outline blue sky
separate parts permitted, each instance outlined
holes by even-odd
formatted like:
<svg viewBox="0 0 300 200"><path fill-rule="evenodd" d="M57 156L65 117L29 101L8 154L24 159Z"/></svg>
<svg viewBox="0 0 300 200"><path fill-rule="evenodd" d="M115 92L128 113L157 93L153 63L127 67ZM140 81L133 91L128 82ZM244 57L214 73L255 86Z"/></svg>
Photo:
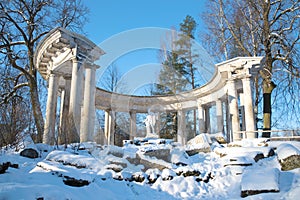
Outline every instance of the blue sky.
<svg viewBox="0 0 300 200"><path fill-rule="evenodd" d="M153 27L170 28L174 26L178 27L179 23L182 22L186 15L191 15L197 22L201 26L199 14L204 10L206 0L133 0L106 0L108 1L100 0L89 0L85 2L90 10L90 20L86 27L86 31L90 39L97 44L115 34L131 29L145 27Z"/></svg>
<svg viewBox="0 0 300 200"><path fill-rule="evenodd" d="M85 30L87 37L105 51L106 53L98 63L101 67L98 71L97 80L99 82L104 71L111 61L117 66L122 75L122 79L129 87L128 91L135 91L152 81L154 83L160 69L157 63L161 63L158 58L157 48L160 48L161 41L167 33L162 31L175 27L178 31L180 24L185 18L188 15L192 16L198 24L195 34L196 41L199 42L199 30L204 28L200 16L205 8L205 0L157 0L145 1L129 0L125 1L121 0L112 0L104 1L94 0L84 1L90 10L89 22L87 24ZM145 70L141 70L141 68L146 69L145 65L153 71ZM157 27L154 29L146 29L150 27ZM143 79L138 81L137 78ZM136 85L137 81L140 84Z"/></svg>

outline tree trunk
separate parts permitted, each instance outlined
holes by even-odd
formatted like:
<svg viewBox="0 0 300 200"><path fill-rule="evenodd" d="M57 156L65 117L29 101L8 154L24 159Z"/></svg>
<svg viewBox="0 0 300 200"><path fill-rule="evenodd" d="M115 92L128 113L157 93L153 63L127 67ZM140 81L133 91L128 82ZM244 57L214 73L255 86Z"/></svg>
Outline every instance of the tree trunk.
<svg viewBox="0 0 300 200"><path fill-rule="evenodd" d="M266 131L272 130L271 129L271 115L272 111L271 106L271 94L273 90L276 86L272 81L267 79L263 81L263 130ZM269 137L271 136L271 132L263 132L262 135L262 137Z"/></svg>
<svg viewBox="0 0 300 200"><path fill-rule="evenodd" d="M41 143L42 141L44 130L44 121L39 100L37 83L35 81L31 80L30 79L29 83L32 108L33 113L36 126L37 130L37 136L35 140L35 142Z"/></svg>
<svg viewBox="0 0 300 200"><path fill-rule="evenodd" d="M271 132L268 131L271 130L271 112L272 108L271 101L271 94L273 90L276 86L273 82L272 79L272 71L273 61L271 48L271 44L269 39L270 33L270 28L269 17L271 6L270 2L266 1L263 5L263 35L264 41L263 41L265 49L265 64L263 72L261 72L262 78L263 76L263 130L268 132L262 132L262 137L270 137L271 133Z"/></svg>

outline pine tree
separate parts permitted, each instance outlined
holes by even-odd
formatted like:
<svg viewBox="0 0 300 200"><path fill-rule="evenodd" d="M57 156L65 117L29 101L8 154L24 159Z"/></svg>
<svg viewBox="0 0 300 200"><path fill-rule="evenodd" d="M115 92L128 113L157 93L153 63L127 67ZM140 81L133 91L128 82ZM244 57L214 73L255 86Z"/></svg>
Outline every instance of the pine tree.
<svg viewBox="0 0 300 200"><path fill-rule="evenodd" d="M198 85L196 83L196 70L195 63L197 59L200 56L195 52L193 50L193 43L195 38L194 35L195 30L197 25L196 22L191 16L187 15L183 22L183 23L180 24L180 29L179 38L175 43L177 47L175 54L177 54L183 62L184 63L184 67L182 68L182 72L187 78L190 85L191 89L195 89ZM196 132L196 110L193 110L193 130L194 134L193 134L189 137L193 137Z"/></svg>

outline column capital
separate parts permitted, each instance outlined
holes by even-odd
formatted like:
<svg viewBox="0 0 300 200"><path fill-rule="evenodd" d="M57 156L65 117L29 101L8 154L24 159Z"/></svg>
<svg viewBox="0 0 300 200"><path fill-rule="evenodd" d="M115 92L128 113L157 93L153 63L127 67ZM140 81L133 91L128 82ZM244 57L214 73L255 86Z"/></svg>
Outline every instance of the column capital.
<svg viewBox="0 0 300 200"><path fill-rule="evenodd" d="M204 100L199 99L197 99L197 103L198 109L200 106L201 108L204 102L202 101Z"/></svg>
<svg viewBox="0 0 300 200"><path fill-rule="evenodd" d="M236 81L237 80L236 77L232 77L227 79L227 83L232 84L234 84Z"/></svg>
<svg viewBox="0 0 300 200"><path fill-rule="evenodd" d="M58 77L62 75L61 73L56 72L52 70L48 70L47 73L47 78L46 76L47 80L49 77Z"/></svg>
<svg viewBox="0 0 300 200"><path fill-rule="evenodd" d="M87 68L96 69L100 68L100 66L93 63L86 63L88 62L84 63L84 67Z"/></svg>
<svg viewBox="0 0 300 200"><path fill-rule="evenodd" d="M129 112L130 116L136 115L137 112L134 110L130 110Z"/></svg>
<svg viewBox="0 0 300 200"><path fill-rule="evenodd" d="M63 75L63 78L66 80L71 80L72 78L72 76L70 75Z"/></svg>
<svg viewBox="0 0 300 200"><path fill-rule="evenodd" d="M182 109L182 104L180 103L176 103L175 105L177 110L181 110L182 112L183 107Z"/></svg>
<svg viewBox="0 0 300 200"><path fill-rule="evenodd" d="M242 82L247 81L251 81L251 77L253 77L249 74L250 75L247 75L242 78L241 77Z"/></svg>
<svg viewBox="0 0 300 200"><path fill-rule="evenodd" d="M76 56L75 56L72 58L71 59L73 63L78 63L82 64L83 63L83 59L80 58Z"/></svg>

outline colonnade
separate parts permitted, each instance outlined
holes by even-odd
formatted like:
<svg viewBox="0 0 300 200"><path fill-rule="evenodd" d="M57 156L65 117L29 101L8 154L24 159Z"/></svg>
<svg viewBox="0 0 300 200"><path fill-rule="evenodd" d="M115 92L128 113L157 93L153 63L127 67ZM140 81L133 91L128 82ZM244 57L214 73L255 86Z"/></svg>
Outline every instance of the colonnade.
<svg viewBox="0 0 300 200"><path fill-rule="evenodd" d="M95 116L95 93L96 89L95 84L95 72L98 67L97 65L83 63L74 58L72 60L72 76L65 76L58 72L53 71L49 74L48 81L49 82L46 115L46 121L44 129L43 143L52 144L57 143L61 144L67 142L69 143L81 141L92 141L94 136ZM56 121L57 103L58 95L60 92L60 116L58 130L55 128ZM60 82L64 82L63 86L59 86Z"/></svg>
<svg viewBox="0 0 300 200"><path fill-rule="evenodd" d="M39 45L35 54L35 65L41 74L48 82L48 93L46 113L46 119L43 142L49 144L93 141L95 125L95 109L101 109L105 111L104 138L107 144L114 144L116 112L128 112L130 116L130 140L138 135L136 117L138 113L147 113L150 108L156 107L158 113L169 112L177 112L177 141L185 145L189 138L186 128L186 110L197 110L197 125L200 133L212 133L210 108L215 105L215 124L214 131L227 134L228 141L235 141L243 138L239 131L246 130L248 139L257 137L254 131L256 130L253 107L253 91L251 85L252 77L256 75L261 66L262 57L239 57L217 64L215 68L215 74L207 84L199 88L172 96L135 96L113 93L97 88L95 78L96 70L100 67L93 63L105 53L100 48L83 36L73 33L61 28L57 28L50 32ZM60 111L59 126L56 126L57 101L60 95ZM156 126L157 134L161 127L158 122Z"/></svg>

